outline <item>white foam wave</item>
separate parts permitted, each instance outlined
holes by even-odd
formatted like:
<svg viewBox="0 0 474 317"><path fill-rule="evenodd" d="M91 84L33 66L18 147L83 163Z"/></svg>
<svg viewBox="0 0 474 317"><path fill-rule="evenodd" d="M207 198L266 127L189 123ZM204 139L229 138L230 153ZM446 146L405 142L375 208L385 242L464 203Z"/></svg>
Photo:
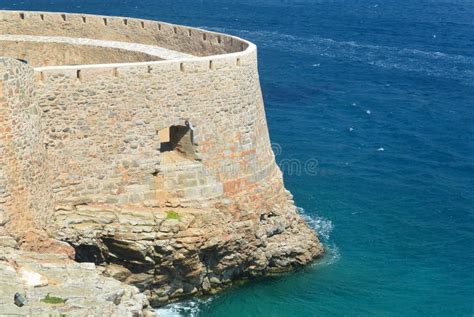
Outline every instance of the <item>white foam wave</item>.
<svg viewBox="0 0 474 317"><path fill-rule="evenodd" d="M326 266L331 265L338 262L341 258L341 254L339 248L333 243L329 243L331 244L326 245L326 253L324 257L318 262L315 262L315 265L321 265Z"/></svg>
<svg viewBox="0 0 474 317"><path fill-rule="evenodd" d="M320 216L312 216L307 214L303 208L299 207L297 207L298 214L299 212L305 220L319 235L326 243L330 238L330 235L334 228L334 225L331 220L328 219Z"/></svg>
<svg viewBox="0 0 474 317"><path fill-rule="evenodd" d="M180 316L193 317L198 316L201 306L209 303L213 298L204 299L200 299L196 298L197 299L188 300L180 302L174 303L169 304L163 307L156 309L155 311L159 317L182 317Z"/></svg>
<svg viewBox="0 0 474 317"><path fill-rule="evenodd" d="M314 262L314 266L324 266L331 265L339 261L341 254L338 247L334 242L330 240L330 235L334 229L334 225L331 220L328 219L321 216L316 216L310 215L305 212L304 208L298 207L296 208L299 213L305 220L318 234L320 238L325 246L326 252L325 256L321 258L321 260Z"/></svg>

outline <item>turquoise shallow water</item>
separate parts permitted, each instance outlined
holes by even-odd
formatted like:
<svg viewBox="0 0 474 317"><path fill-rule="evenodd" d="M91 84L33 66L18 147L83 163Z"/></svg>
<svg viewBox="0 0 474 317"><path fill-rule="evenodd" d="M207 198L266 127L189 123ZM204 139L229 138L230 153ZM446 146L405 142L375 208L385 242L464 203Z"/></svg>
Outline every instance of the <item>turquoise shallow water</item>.
<svg viewBox="0 0 474 317"><path fill-rule="evenodd" d="M159 311L163 316L473 316L474 312L474 139L474 3L469 0L331 0L269 1L249 0L175 1L149 0L143 1L51 0L19 1L0 1L0 8L100 13L157 19L236 34L255 42L259 48L259 66L271 136L280 163L293 159L303 163L316 159L319 165L308 173L285 169L286 183L310 223L319 231L328 249L328 255L313 265L298 272L277 278L262 279L207 299L193 300L171 305Z"/></svg>

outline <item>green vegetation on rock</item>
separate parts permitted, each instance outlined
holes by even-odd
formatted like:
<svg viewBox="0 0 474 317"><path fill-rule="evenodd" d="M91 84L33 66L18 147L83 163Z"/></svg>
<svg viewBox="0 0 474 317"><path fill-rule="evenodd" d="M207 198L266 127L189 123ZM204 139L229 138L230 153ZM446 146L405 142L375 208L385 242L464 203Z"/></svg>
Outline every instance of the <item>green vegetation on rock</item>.
<svg viewBox="0 0 474 317"><path fill-rule="evenodd" d="M62 304L66 302L66 300L62 298L53 296L50 296L49 292L45 297L44 299L41 299L41 302L48 304Z"/></svg>
<svg viewBox="0 0 474 317"><path fill-rule="evenodd" d="M166 219L174 219L179 220L181 219L181 215L175 211L171 210L167 210L169 211L166 211L167 217L166 215Z"/></svg>

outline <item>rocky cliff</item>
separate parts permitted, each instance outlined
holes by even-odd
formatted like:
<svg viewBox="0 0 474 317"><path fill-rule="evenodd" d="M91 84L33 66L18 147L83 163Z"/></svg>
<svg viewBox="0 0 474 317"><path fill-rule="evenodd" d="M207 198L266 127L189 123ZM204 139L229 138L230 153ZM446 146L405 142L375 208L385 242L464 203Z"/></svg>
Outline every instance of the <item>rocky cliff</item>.
<svg viewBox="0 0 474 317"><path fill-rule="evenodd" d="M96 263L106 266L105 274L128 284L136 286L148 296L152 305L157 306L186 296L213 293L231 284L232 280L288 271L309 263L314 258L322 253L323 249L312 230L305 224L292 205L282 208L263 209L257 213L253 210L235 209L233 205L222 204L204 209L183 208L178 206L165 209L129 207L125 208L118 208L114 206L79 206L71 210L61 210L57 215L57 223L63 224L61 238L76 247L76 260Z"/></svg>

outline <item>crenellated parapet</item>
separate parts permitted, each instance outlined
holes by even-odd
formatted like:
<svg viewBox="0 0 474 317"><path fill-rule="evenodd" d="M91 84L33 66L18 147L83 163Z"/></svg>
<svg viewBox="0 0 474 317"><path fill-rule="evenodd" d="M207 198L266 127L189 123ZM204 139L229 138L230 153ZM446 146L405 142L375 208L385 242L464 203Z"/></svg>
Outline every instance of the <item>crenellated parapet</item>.
<svg viewBox="0 0 474 317"><path fill-rule="evenodd" d="M244 51L254 45L237 37L190 27L155 21L132 18L63 13L8 11L0 11L0 26L3 34L50 36L56 36L116 41L154 45L197 56L205 56L220 55Z"/></svg>

